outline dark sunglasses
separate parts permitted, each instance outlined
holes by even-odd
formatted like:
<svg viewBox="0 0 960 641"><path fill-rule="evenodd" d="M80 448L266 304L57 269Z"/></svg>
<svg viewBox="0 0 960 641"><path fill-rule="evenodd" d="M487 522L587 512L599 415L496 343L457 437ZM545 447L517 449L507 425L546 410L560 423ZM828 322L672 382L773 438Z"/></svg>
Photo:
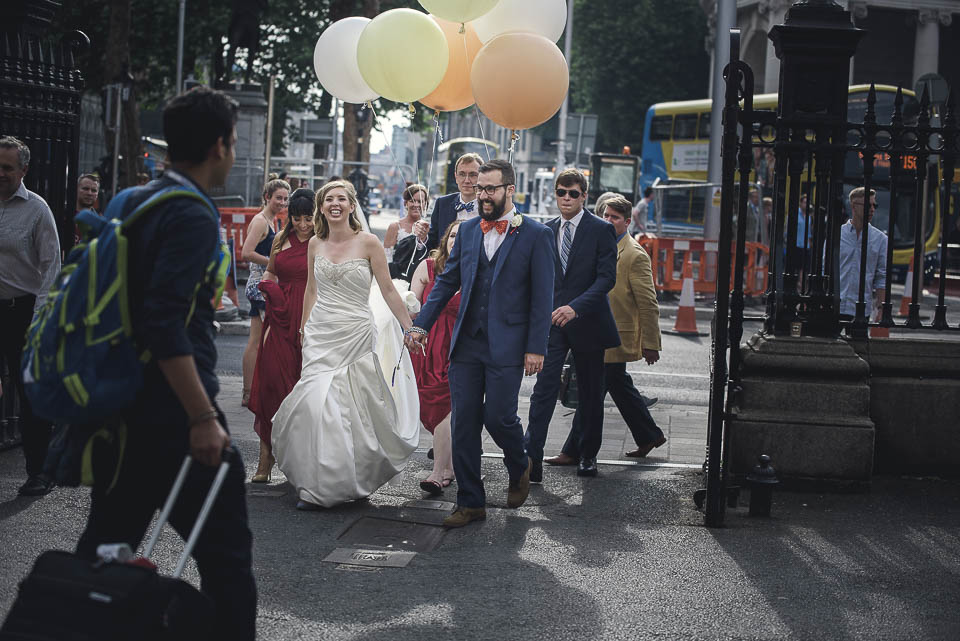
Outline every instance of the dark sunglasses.
<svg viewBox="0 0 960 641"><path fill-rule="evenodd" d="M579 199L583 193L581 191L574 189L569 190L561 188L556 188L556 195L561 198L569 195L573 199Z"/></svg>

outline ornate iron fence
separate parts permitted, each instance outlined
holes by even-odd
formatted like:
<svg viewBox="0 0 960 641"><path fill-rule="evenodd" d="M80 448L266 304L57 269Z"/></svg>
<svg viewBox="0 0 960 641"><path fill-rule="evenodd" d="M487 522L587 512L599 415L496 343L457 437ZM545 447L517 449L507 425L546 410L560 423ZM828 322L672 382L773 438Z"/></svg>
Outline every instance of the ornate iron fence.
<svg viewBox="0 0 960 641"><path fill-rule="evenodd" d="M835 3L806 1L793 5L786 24L776 27L771 35L781 57L781 90L777 112L753 111L753 70L739 58L739 30L731 31L731 60L725 70L726 90L723 124L721 216L715 318L712 348L707 460L706 525L721 525L728 491L729 450L726 435L739 385L740 351L744 316L743 271L747 197L755 147L772 148L775 158L774 203L764 331L775 335L838 337L843 330L854 340L867 340L870 327L956 332L960 327L948 323L945 291L952 188L960 146L955 100L951 92L936 124L926 92L920 98L916 115L905 113L904 90L897 90L889 114L878 114L877 90L870 86L862 117L851 122L847 110L847 68L839 64L851 56L862 34ZM881 284L867 274L878 276L892 262L895 240L907 235L912 243L914 297L904 323L894 321L889 277ZM920 313L925 243L937 234L927 234L925 213L931 198L939 200L932 223L939 226L939 285L932 323L924 325ZM856 226L847 227L847 190L862 186L866 193L864 208L869 211L871 189L881 187L890 197L886 230L862 223L862 231L843 240L840 233L854 234ZM851 160L862 163L862 179L851 185L851 173L844 169ZM870 317L871 280L883 302ZM882 255L869 241L879 233L889 238ZM844 301L855 310L849 317L840 313ZM941 183L935 190L927 183L933 177ZM877 265L868 272L870 253ZM736 246L731 250L737 220Z"/></svg>

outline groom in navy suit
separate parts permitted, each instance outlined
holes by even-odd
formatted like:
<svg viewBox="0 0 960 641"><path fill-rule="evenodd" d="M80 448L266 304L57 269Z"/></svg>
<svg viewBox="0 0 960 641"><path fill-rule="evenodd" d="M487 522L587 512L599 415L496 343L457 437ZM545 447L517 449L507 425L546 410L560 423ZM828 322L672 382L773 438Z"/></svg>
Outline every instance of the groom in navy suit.
<svg viewBox="0 0 960 641"><path fill-rule="evenodd" d="M453 462L458 486L457 509L443 521L446 527L459 527L485 517L485 493L481 477L481 438L484 425L502 451L510 480L506 504L513 509L523 504L529 492L531 463L524 450L523 430L517 412L518 397L522 376L540 373L546 352L553 305L554 260L551 231L538 222L518 215L511 200L515 189L515 170L507 161L495 159L480 166L477 187L480 216L462 223L443 273L436 277L433 289L404 340L412 350L425 343L428 331L455 292L461 291L461 301L452 336L449 375L452 405L452 432Z"/></svg>
<svg viewBox="0 0 960 641"><path fill-rule="evenodd" d="M459 191L439 197L435 201L430 220L430 226L426 243L429 250L437 249L440 239L449 225L456 220L464 220L478 216L478 212L476 200L476 185L479 178L479 171L483 161L479 154L473 152L460 155L455 164L454 177Z"/></svg>
<svg viewBox="0 0 960 641"><path fill-rule="evenodd" d="M546 223L552 234L551 243L555 262L554 308L547 355L532 394L526 438L528 454L532 463L531 482L541 482L543 452L550 420L556 406L563 365L568 353L572 351L577 380L578 399L583 428L579 449L581 456L577 473L581 476L597 476L596 458L602 442L604 383L604 354L606 349L620 345L620 338L607 296L616 283L617 238L613 225L584 210L588 180L579 169L564 169L555 179L556 200L561 216Z"/></svg>

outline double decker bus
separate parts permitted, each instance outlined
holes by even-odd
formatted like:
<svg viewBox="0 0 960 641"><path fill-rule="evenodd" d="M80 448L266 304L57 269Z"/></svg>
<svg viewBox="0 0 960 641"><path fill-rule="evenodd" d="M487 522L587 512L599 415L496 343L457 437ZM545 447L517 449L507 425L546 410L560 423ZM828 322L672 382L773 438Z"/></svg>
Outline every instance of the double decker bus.
<svg viewBox="0 0 960 641"><path fill-rule="evenodd" d="M480 138L469 137L453 138L440 144L437 149L436 164L432 171L432 177L427 177L427 180L432 180L432 184L428 186L433 194L438 196L450 193L457 190L455 178L455 168L456 160L465 153L478 153L483 159L496 158L499 151L499 145L494 142Z"/></svg>
<svg viewBox="0 0 960 641"><path fill-rule="evenodd" d="M653 104L647 111L641 157L640 189L653 184L668 186L679 184L692 185L707 183L712 100L693 100ZM894 244L893 264L888 269L896 280L903 280L912 255L914 224L917 215L923 216L924 274L931 274L936 263L940 233L940 177L935 165L927 166L926 193L922 194L922 207L918 208L914 177L918 157L905 154L902 159L897 185L898 217L892 240ZM678 230L685 235L702 236L705 205L712 189L664 189L659 214L664 229ZM890 157L880 153L875 161L875 170L872 185L877 192L878 207L872 223L883 231L887 230L890 207ZM875 106L878 123L889 123L893 113L897 87L876 84L877 101ZM848 121L862 122L870 85L854 85L849 87ZM863 166L858 154L849 153L846 158L844 176L845 192L863 184ZM914 123L919 113L919 104L913 91L903 90L903 113L906 123ZM755 95L753 105L755 111L776 111L778 94ZM757 182L757 175L750 182Z"/></svg>

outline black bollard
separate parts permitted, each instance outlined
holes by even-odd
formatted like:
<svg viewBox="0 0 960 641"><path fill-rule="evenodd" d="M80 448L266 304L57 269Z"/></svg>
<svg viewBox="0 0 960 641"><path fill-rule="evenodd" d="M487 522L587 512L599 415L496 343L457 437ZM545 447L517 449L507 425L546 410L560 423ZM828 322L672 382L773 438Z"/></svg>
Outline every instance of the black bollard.
<svg viewBox="0 0 960 641"><path fill-rule="evenodd" d="M749 516L770 516L773 488L779 483L774 469L770 464L770 456L762 455L758 457L759 463L753 469L752 473L746 477L750 490Z"/></svg>

